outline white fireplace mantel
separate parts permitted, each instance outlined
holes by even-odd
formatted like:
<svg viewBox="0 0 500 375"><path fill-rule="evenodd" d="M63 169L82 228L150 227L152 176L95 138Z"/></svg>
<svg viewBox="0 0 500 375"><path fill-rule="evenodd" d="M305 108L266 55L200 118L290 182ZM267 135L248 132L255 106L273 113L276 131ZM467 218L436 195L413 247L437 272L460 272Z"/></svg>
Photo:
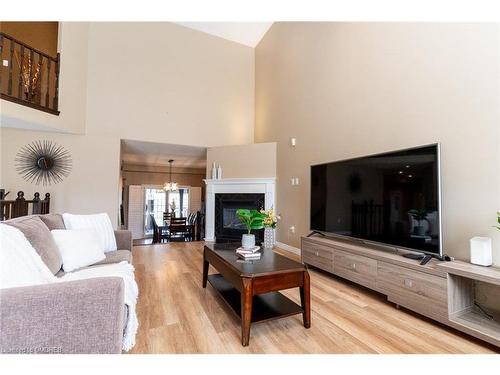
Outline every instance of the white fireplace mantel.
<svg viewBox="0 0 500 375"><path fill-rule="evenodd" d="M215 241L215 194L226 193L260 193L265 194L265 211L275 206L275 190L276 178L234 178L232 179L205 179L206 187L206 199L205 203L206 207L205 226L205 241L211 242Z"/></svg>

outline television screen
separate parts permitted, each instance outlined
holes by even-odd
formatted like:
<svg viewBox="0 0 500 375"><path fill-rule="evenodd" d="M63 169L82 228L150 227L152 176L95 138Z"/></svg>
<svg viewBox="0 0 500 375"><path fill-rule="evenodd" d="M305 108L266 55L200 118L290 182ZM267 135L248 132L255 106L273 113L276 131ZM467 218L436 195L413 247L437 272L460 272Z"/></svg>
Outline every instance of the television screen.
<svg viewBox="0 0 500 375"><path fill-rule="evenodd" d="M422 147L312 166L311 171L311 193L310 226L314 230L340 236L379 243L387 245L441 255L440 194L439 171L439 144Z"/></svg>

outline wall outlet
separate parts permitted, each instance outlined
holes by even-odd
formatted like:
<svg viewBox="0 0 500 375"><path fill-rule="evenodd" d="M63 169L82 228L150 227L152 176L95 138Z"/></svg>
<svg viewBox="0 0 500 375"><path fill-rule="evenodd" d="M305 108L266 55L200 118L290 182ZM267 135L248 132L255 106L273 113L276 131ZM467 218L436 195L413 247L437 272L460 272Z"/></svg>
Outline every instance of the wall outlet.
<svg viewBox="0 0 500 375"><path fill-rule="evenodd" d="M289 230L291 233L295 233L295 226L291 226L289 229Z"/></svg>
<svg viewBox="0 0 500 375"><path fill-rule="evenodd" d="M295 185L299 185L299 179L297 176L295 179Z"/></svg>
<svg viewBox="0 0 500 375"><path fill-rule="evenodd" d="M297 146L296 145L296 138L291 138L290 141L290 145L293 147Z"/></svg>
<svg viewBox="0 0 500 375"><path fill-rule="evenodd" d="M294 186L295 184L295 179L292 177L290 180L291 185Z"/></svg>
<svg viewBox="0 0 500 375"><path fill-rule="evenodd" d="M3 60L2 62L3 66L8 67L9 65L9 61L7 60Z"/></svg>

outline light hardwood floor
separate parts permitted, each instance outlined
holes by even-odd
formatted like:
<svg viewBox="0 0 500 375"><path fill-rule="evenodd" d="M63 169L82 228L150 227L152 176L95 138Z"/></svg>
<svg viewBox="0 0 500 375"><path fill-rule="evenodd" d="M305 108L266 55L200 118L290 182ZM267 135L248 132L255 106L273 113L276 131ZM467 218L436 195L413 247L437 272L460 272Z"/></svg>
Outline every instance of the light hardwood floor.
<svg viewBox="0 0 500 375"><path fill-rule="evenodd" d="M303 328L301 315L253 325L251 331L250 346L241 347L239 322L229 311L210 285L205 289L201 288L203 242L135 246L133 250L133 263L140 292L137 311L140 324L136 344L131 353L383 353L495 353L497 349L404 309L398 309L381 295L336 277L311 269L312 327L308 329ZM283 292L289 297L299 303L299 291L294 289ZM210 273L216 272L211 268Z"/></svg>

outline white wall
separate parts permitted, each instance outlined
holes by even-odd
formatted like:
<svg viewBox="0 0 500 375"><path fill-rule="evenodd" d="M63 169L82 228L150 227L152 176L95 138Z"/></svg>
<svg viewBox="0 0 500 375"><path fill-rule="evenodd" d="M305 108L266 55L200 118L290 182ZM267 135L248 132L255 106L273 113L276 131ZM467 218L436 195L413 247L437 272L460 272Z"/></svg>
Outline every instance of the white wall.
<svg viewBox="0 0 500 375"><path fill-rule="evenodd" d="M89 133L119 135L123 138L167 143L206 146L248 143L253 142L254 118L254 49L171 23L108 23L91 23L89 35L89 56L87 129Z"/></svg>
<svg viewBox="0 0 500 375"><path fill-rule="evenodd" d="M62 23L61 31L61 63L60 116L51 115L2 100L0 123L1 150L0 155L1 167L0 186L13 191L24 190L29 197L34 190L51 193L53 198L52 212L108 212L116 226L119 206L119 180L120 138L200 146L227 145L253 142L254 122L254 52L252 48L170 23ZM29 185L15 171L13 159L21 147L37 139L54 140L70 151L75 162L71 175L61 183L46 188ZM53 131L61 133L84 133L84 135L57 134ZM46 129L53 132L39 132Z"/></svg>
<svg viewBox="0 0 500 375"><path fill-rule="evenodd" d="M437 142L442 146L442 211L444 230L444 252L462 259L469 258L469 238L478 235L493 236L495 249L494 262L500 266L500 235L493 227L499 203L500 190L499 171L500 160L499 109L500 33L498 24L356 23L274 23L256 49L256 121L255 138L257 142L277 141L277 208L283 216L277 235L280 241L299 247L301 235L309 232L309 167L313 164ZM298 186L290 186L289 178L297 175L303 183ZM289 137L297 137L297 147L289 147ZM293 225L298 229L294 235L287 229Z"/></svg>
<svg viewBox="0 0 500 375"><path fill-rule="evenodd" d="M214 162L222 167L223 171L223 178L263 178L276 177L276 143L271 142L269 143L262 143L228 146L211 147L207 149L207 178L211 178L211 170Z"/></svg>
<svg viewBox="0 0 500 375"><path fill-rule="evenodd" d="M9 198L14 200L18 190L24 191L26 199L32 199L34 192L38 191L42 196L48 191L51 195L51 212L91 213L108 212L115 228L118 220L119 178L119 157L113 157L119 155L120 141L116 138L87 135L74 135L3 128L0 131L1 136L2 172L0 182L0 186L11 192ZM72 170L69 176L58 184L46 187L29 184L14 170L14 159L19 149L34 140L49 140L63 146L71 153L72 161Z"/></svg>

